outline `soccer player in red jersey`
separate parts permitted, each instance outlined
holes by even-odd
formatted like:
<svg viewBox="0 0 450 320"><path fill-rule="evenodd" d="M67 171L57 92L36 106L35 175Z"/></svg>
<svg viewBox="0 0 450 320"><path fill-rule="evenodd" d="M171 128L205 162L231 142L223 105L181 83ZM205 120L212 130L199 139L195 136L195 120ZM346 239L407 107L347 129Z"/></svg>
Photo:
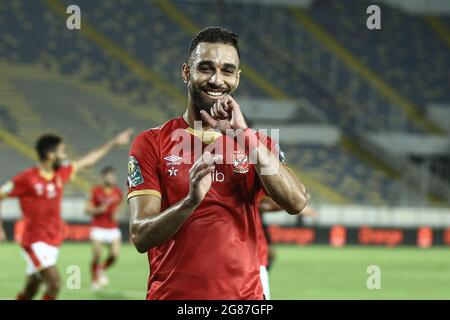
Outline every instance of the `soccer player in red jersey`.
<svg viewBox="0 0 450 320"><path fill-rule="evenodd" d="M188 61L182 67L182 78L187 87L188 94L187 109L183 116L170 120L160 127L147 130L138 135L131 146L128 163L128 199L130 214L130 232L132 241L139 252L147 252L151 271L148 282L147 299L264 299L259 273L257 242L256 210L257 202L263 192L267 193L272 199L290 214L299 214L307 203L305 187L285 164L280 165L279 148L271 139L248 128L238 103L230 96L238 86L240 77L238 36L216 26L200 31L194 38L191 44Z"/></svg>
<svg viewBox="0 0 450 320"><path fill-rule="evenodd" d="M121 233L118 227L117 217L123 197L122 191L117 184L117 176L115 167L107 166L101 170L101 183L93 187L91 193L90 197L86 204L86 212L92 216L90 235L93 251L93 258L91 266L92 278L92 288L96 290L108 284L108 279L104 273L117 259L119 254L121 242ZM103 243L109 245L109 253L104 263L100 263Z"/></svg>
<svg viewBox="0 0 450 320"><path fill-rule="evenodd" d="M55 135L44 135L38 139L36 146L39 161L37 165L18 174L0 188L0 198L11 197L18 197L25 224L23 235L20 244L23 250L23 254L27 264L27 277L25 287L18 295L17 300L33 299L41 284L45 282L46 288L43 299L48 300L55 299L60 289L60 278L56 266L59 248L63 238L63 224L60 213L64 187L77 172L96 163L116 146L129 143L132 130L128 129L101 147L90 152L78 160L70 163L66 160L67 156L62 138ZM0 229L4 235L3 226L0 224Z"/></svg>

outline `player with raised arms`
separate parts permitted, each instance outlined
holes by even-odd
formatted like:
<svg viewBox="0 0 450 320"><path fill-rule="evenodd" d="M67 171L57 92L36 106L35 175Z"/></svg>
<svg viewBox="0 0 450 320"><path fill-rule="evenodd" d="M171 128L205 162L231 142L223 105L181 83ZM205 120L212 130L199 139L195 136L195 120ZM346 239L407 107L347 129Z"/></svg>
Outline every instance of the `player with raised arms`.
<svg viewBox="0 0 450 320"><path fill-rule="evenodd" d="M20 244L23 250L23 254L27 264L27 276L25 285L16 298L20 300L33 299L42 283L46 284L43 300L52 300L56 298L61 286L60 276L56 265L60 246L63 240L63 223L60 213L64 187L75 175L75 173L95 164L116 146L128 144L133 130L129 129L119 134L113 139L97 149L90 152L76 161L72 162L67 161L65 145L61 137L51 134L42 136L37 140L36 149L38 156L38 164L18 174L0 188L0 199L8 197L18 197L24 221L24 229ZM3 226L0 223L0 236L5 237Z"/></svg>

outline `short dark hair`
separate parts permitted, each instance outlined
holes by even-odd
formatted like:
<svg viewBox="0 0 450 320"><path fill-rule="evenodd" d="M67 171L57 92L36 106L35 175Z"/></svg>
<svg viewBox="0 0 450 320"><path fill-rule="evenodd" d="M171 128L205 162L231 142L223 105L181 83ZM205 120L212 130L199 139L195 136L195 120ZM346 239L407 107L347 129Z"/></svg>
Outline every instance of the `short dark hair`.
<svg viewBox="0 0 450 320"><path fill-rule="evenodd" d="M52 134L46 134L44 135L43 135L37 140L35 148L38 154L39 160L42 161L46 160L47 158L48 153L53 152L54 152L60 143L62 143L63 139L59 136Z"/></svg>
<svg viewBox="0 0 450 320"><path fill-rule="evenodd" d="M110 173L112 173L116 172L116 171L115 167L111 166L105 166L101 171L100 173L102 177L103 176L104 176Z"/></svg>
<svg viewBox="0 0 450 320"><path fill-rule="evenodd" d="M191 45L189 51L189 59L193 51L195 50L199 43L203 42L212 43L222 43L232 45L236 49L239 59L240 57L240 53L238 41L239 37L238 35L225 29L221 27L208 27L199 31L194 37L191 42Z"/></svg>

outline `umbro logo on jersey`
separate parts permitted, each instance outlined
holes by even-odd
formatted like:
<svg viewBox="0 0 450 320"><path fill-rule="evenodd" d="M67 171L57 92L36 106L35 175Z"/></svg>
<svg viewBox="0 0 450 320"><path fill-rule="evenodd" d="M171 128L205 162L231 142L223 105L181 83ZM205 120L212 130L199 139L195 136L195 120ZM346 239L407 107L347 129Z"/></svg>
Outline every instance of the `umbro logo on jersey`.
<svg viewBox="0 0 450 320"><path fill-rule="evenodd" d="M182 158L174 155L171 155L166 157L163 159L168 161L167 165L179 165L181 162Z"/></svg>

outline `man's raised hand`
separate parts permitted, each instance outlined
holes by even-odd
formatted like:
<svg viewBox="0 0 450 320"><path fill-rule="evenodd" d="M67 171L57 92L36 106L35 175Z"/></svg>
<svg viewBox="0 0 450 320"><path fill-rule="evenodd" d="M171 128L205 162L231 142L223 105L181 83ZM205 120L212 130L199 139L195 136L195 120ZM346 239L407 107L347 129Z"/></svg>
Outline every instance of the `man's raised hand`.
<svg viewBox="0 0 450 320"><path fill-rule="evenodd" d="M239 104L229 95L224 97L216 101L216 102L211 109L211 115L207 112L203 110L200 111L202 117L205 122L212 128L222 133L222 134L226 134L226 130L233 130L240 129L245 130L247 126Z"/></svg>
<svg viewBox="0 0 450 320"><path fill-rule="evenodd" d="M192 204L197 205L203 200L210 188L212 183L211 173L214 169L214 163L222 159L222 155L213 155L209 152L205 152L193 165L189 171L190 187L189 193L189 197L192 202Z"/></svg>
<svg viewBox="0 0 450 320"><path fill-rule="evenodd" d="M131 135L133 134L134 130L135 129L129 128L127 130L123 131L116 136L113 141L115 145L124 145L129 143L130 141Z"/></svg>

